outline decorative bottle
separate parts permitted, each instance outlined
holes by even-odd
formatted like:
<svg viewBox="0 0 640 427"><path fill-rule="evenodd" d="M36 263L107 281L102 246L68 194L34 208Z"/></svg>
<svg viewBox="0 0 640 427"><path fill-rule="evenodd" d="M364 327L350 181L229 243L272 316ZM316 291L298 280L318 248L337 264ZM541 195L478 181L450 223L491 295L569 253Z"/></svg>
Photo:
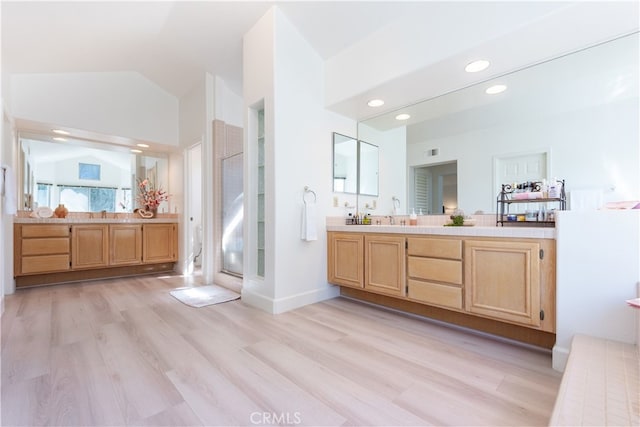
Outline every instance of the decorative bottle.
<svg viewBox="0 0 640 427"><path fill-rule="evenodd" d="M65 204L59 204L57 208L54 211L55 216L58 218L64 218L66 217L68 213L68 209L63 205Z"/></svg>

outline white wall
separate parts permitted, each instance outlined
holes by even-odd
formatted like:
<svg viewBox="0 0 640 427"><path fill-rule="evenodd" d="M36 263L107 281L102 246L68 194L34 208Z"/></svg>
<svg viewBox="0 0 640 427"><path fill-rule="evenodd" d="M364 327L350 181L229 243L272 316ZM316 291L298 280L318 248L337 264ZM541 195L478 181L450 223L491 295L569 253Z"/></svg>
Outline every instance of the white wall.
<svg viewBox="0 0 640 427"><path fill-rule="evenodd" d="M225 81L218 76L215 76L215 105L214 109L215 113L215 119L224 121L224 123L243 128L244 124L244 103L243 98L229 89L229 88Z"/></svg>
<svg viewBox="0 0 640 427"><path fill-rule="evenodd" d="M288 310L337 295L338 289L327 284L326 275L326 238L324 218L332 208L332 131L353 135L356 126L353 121L324 110L324 62L277 7L271 9L245 37L245 105L249 107L263 98L265 107L266 147L266 242L267 254L265 279L261 281L245 276L242 296L245 301L275 313ZM300 239L304 186L309 186L316 194L318 241L307 242ZM249 201L256 190L251 185L256 175L247 170L249 191L244 191ZM247 122L248 135L245 153L255 151L251 143L253 136L251 126ZM250 239L245 239L245 252L255 250ZM248 228L255 219L247 214ZM248 168L254 155L248 154ZM244 212L253 212L250 205Z"/></svg>
<svg viewBox="0 0 640 427"><path fill-rule="evenodd" d="M569 353L572 337L576 334L583 334L630 343L637 343L637 310L626 305L625 300L635 298L640 277L640 210L612 211L601 210L588 212L560 211L557 218L556 343L553 349L553 368L563 370Z"/></svg>
<svg viewBox="0 0 640 427"><path fill-rule="evenodd" d="M0 294L2 309L3 307L5 294L12 294L15 290L15 282L13 278L13 216L6 214L5 205L6 201L3 196L0 205L0 242L4 242L0 247L0 262L2 265L2 270L0 274ZM17 168L16 135L15 128L9 110L4 102L0 99L2 103L2 119L0 127L0 136L1 140L0 155L0 165L7 165L11 167L17 184L19 169Z"/></svg>
<svg viewBox="0 0 640 427"><path fill-rule="evenodd" d="M104 72L98 73L22 74L11 75L11 109L14 118L25 119L104 134L144 140L174 146L178 146L178 100L136 72Z"/></svg>
<svg viewBox="0 0 640 427"><path fill-rule="evenodd" d="M0 111L2 115L2 120L0 120L0 165L8 165L12 167L17 179L17 157L14 125L11 110L10 74L0 68ZM4 298L5 294L12 294L15 290L15 282L13 278L13 224L12 217L6 214L5 203L4 198L0 202L0 243L0 263L2 267L0 271L0 315L4 310ZM0 7L0 21L2 16L2 7Z"/></svg>
<svg viewBox="0 0 640 427"><path fill-rule="evenodd" d="M179 99L179 145L182 147L187 147L202 140L205 129L205 114L206 101L205 82L204 75L202 81L197 85L188 93Z"/></svg>
<svg viewBox="0 0 640 427"><path fill-rule="evenodd" d="M262 16L243 38L243 93L245 114L244 123L244 228L243 280L242 295L243 301L267 311L273 312L275 292L274 249L265 252L266 264L264 279L256 275L257 267L256 248L257 242L257 172L255 168L257 164L257 151L255 146L258 138L256 109L264 108L265 117L264 122L265 164L274 165L274 128L273 124L274 108L273 100L274 96L273 82L274 78L275 22L274 7ZM269 165L265 171L265 194L268 196L265 201L265 220L267 224L272 224L274 216L274 167ZM265 248L275 248L275 228L271 226L265 229Z"/></svg>

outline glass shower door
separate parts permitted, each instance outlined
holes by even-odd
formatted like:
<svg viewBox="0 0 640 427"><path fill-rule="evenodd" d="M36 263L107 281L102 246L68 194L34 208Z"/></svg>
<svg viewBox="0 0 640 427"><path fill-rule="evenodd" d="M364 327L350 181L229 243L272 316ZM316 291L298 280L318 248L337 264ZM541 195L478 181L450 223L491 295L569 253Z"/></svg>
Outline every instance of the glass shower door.
<svg viewBox="0 0 640 427"><path fill-rule="evenodd" d="M242 276L243 272L243 154L240 153L222 160L222 256L223 260L222 271L231 274L238 276Z"/></svg>

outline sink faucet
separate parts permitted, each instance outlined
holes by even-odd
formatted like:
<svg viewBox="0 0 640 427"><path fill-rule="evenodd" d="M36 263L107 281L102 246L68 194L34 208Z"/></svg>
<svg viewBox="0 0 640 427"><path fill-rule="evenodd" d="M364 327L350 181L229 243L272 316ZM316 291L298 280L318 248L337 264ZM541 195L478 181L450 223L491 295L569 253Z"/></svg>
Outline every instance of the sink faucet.
<svg viewBox="0 0 640 427"><path fill-rule="evenodd" d="M389 219L389 224L391 225L395 225L395 221L393 216L391 215L385 217Z"/></svg>

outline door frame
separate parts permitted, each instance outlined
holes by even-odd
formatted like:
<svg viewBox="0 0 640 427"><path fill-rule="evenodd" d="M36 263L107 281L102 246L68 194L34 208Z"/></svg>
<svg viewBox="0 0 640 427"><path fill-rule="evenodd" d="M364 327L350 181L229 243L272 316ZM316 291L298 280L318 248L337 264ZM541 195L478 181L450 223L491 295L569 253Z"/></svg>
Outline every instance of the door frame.
<svg viewBox="0 0 640 427"><path fill-rule="evenodd" d="M185 250L184 252L185 256L183 268L183 274L192 274L194 267L193 263L194 261L192 251L192 242L195 237L194 234L191 218L196 216L196 213L192 212L192 200L198 197L203 201L203 184L204 182L202 174L203 167L202 162L202 153L203 145L201 140L187 146L184 150L184 157L185 199L184 201L185 205L183 243ZM193 194L192 181L191 177L192 165L191 154L192 150L199 146L201 154L200 163L200 169L201 173L200 178L200 195ZM202 203L200 211L197 215L200 219L201 225L201 229L203 229L203 207ZM200 254L201 266L203 268L206 260L202 255L202 250Z"/></svg>

